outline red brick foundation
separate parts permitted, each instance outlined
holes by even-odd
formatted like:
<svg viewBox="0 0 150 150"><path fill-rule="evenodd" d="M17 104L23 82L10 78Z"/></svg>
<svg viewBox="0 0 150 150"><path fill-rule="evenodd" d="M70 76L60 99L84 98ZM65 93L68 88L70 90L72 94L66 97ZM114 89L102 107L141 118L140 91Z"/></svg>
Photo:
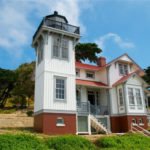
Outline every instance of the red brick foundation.
<svg viewBox="0 0 150 150"><path fill-rule="evenodd" d="M139 125L139 119L140 119L142 118L144 126L140 126L143 128L147 129L148 125L147 116L113 116L115 117L110 117L111 125L111 130L114 134L115 133L127 132L131 130L132 119L136 119L137 124Z"/></svg>
<svg viewBox="0 0 150 150"><path fill-rule="evenodd" d="M56 135L65 134L76 134L76 114L69 114L53 113L40 113L42 114L35 115L34 118L34 129L38 132L44 133L45 134L54 135L58 134ZM58 117L60 117L64 119L64 122L65 126L56 126L56 121Z"/></svg>

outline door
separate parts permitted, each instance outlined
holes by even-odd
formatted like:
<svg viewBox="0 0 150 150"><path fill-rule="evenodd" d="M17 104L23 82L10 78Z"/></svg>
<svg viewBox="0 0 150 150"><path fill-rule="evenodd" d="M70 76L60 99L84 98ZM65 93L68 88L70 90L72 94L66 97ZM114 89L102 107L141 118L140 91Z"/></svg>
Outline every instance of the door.
<svg viewBox="0 0 150 150"><path fill-rule="evenodd" d="M89 101L91 105L95 105L95 93L92 91L88 91L88 101Z"/></svg>

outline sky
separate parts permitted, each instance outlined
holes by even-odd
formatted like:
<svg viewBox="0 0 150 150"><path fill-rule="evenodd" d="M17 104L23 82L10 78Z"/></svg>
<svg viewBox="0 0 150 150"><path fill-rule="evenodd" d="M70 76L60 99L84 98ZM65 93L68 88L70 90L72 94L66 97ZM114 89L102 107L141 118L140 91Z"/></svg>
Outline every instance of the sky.
<svg viewBox="0 0 150 150"><path fill-rule="evenodd" d="M117 57L127 52L142 68L147 68L150 64L150 0L0 0L0 64L0 68L11 69L16 69L20 64L33 61L35 60L35 52L31 45L33 36L43 17L47 15L51 14L56 10L60 14L66 16L70 24L80 26L81 32L81 37L80 42L95 42L104 51L99 55L106 57L108 62Z"/></svg>

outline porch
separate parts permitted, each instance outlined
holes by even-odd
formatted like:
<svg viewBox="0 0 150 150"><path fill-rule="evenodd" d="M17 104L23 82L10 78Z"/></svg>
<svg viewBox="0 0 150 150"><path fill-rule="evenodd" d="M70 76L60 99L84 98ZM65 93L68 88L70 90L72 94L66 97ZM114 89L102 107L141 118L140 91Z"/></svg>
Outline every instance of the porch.
<svg viewBox="0 0 150 150"><path fill-rule="evenodd" d="M97 88L88 86L76 86L76 90L77 106L77 118L78 122L77 131L78 134L86 134L99 133L104 131L106 134L106 132L110 132L110 127L109 108L109 100L108 89L106 88L100 88L102 87ZM98 129L100 130L97 130Z"/></svg>

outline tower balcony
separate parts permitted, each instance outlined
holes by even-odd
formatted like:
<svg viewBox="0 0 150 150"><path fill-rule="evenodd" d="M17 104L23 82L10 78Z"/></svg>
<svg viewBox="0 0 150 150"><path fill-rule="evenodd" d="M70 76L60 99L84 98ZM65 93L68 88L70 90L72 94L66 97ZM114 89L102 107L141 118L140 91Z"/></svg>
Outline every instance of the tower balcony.
<svg viewBox="0 0 150 150"><path fill-rule="evenodd" d="M33 41L34 40L39 31L42 27L49 27L64 31L74 34L75 34L79 35L80 33L80 28L76 26L71 25L67 23L62 22L53 20L48 18L44 18L38 28L33 37Z"/></svg>

